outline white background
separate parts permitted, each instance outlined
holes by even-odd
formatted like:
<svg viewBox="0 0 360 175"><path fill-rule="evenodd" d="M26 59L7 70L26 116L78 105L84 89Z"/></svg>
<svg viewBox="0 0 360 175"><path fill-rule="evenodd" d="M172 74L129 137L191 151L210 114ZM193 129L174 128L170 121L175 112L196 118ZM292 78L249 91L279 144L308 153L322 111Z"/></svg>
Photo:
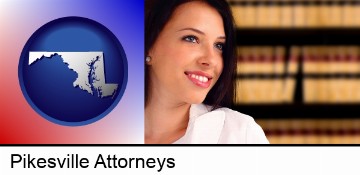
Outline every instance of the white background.
<svg viewBox="0 0 360 175"><path fill-rule="evenodd" d="M106 173L106 175L115 174L178 174L185 175L189 174L198 175L210 174L239 175L265 175L269 174L280 175L327 175L331 174L338 175L360 175L360 147L333 147L322 147L318 146L312 147L307 146L303 147L276 147L272 146L266 147L262 146L258 147L250 146L221 146L217 147L213 146L197 146L191 147L171 146L167 147L163 146L140 146L136 147L130 146L73 147L38 147L32 146L10 147L0 146L0 174L37 174L42 175L57 174L61 175L82 174L91 174ZM50 168L21 168L17 163L16 168L11 168L11 154L31 154L31 157L41 158L64 158L68 154L77 154L81 157L85 157L90 160L89 167L84 169ZM156 170L160 167L150 168L114 168L110 169L98 168L94 169L93 167L99 154L103 154L104 159L108 154L115 155L119 158L175 158L175 168L167 168L166 163L160 173Z"/></svg>

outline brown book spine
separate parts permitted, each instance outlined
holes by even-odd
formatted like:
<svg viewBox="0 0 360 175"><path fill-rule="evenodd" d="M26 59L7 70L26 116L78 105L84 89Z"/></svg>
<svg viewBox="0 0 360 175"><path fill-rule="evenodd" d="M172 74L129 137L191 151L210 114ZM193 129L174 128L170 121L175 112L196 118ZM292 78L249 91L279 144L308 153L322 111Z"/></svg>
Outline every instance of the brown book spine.
<svg viewBox="0 0 360 175"><path fill-rule="evenodd" d="M280 5L277 4L270 0L268 2L268 27L272 28L276 27L277 28L281 26L281 9Z"/></svg>
<svg viewBox="0 0 360 175"><path fill-rule="evenodd" d="M299 3L297 4L296 4L292 6L293 10L293 20L294 18L293 25L291 26L298 27L304 27L306 24L306 12L307 14L306 9L307 9L305 5L300 3Z"/></svg>
<svg viewBox="0 0 360 175"><path fill-rule="evenodd" d="M344 5L343 6L343 11L342 9L343 14L342 23L344 27L352 27L354 25L355 21L355 15L354 17L355 13L356 7L354 7L354 5L350 2L346 1Z"/></svg>
<svg viewBox="0 0 360 175"><path fill-rule="evenodd" d="M285 48L282 46L276 46L272 48L274 49L273 59L274 69L274 73L276 77L274 80L273 85L274 91L271 102L272 101L277 103L281 103L285 101L284 96L285 98L285 94L283 83L284 85L285 78L281 77L284 75L285 71L285 57L284 59L285 53Z"/></svg>
<svg viewBox="0 0 360 175"><path fill-rule="evenodd" d="M332 27L340 27L342 26L343 12L343 4L339 3L339 1L335 1L334 3L330 5L330 16L331 22L329 26Z"/></svg>
<svg viewBox="0 0 360 175"><path fill-rule="evenodd" d="M319 25L319 13L320 9L318 5L317 5L311 1L309 2L312 3L306 6L305 7L305 18L306 18L305 22L305 27L318 27Z"/></svg>
<svg viewBox="0 0 360 175"><path fill-rule="evenodd" d="M360 75L360 48L359 46L355 46L357 47L354 47L355 63L353 64L357 65L356 72L356 74ZM356 90L354 90L354 97L356 102L360 102L360 78L357 78L355 83L355 86Z"/></svg>
<svg viewBox="0 0 360 175"><path fill-rule="evenodd" d="M307 46L303 48L303 73L305 77L303 81L304 81L303 87L304 101L306 103L314 103L318 101L318 94L316 93L317 89L318 80L310 77L307 77L308 74L313 73L314 73L314 68L316 64L315 61L316 59L313 46L312 47Z"/></svg>
<svg viewBox="0 0 360 175"><path fill-rule="evenodd" d="M317 10L317 19L318 17L316 24L317 25L320 27L326 27L330 26L330 24L332 19L330 19L331 7L332 6L324 1L319 1L322 3L319 5L314 5L314 8L318 9Z"/></svg>
<svg viewBox="0 0 360 175"><path fill-rule="evenodd" d="M257 6L249 3L245 4L244 18L245 24L244 22L244 27L256 27L257 23Z"/></svg>
<svg viewBox="0 0 360 175"><path fill-rule="evenodd" d="M294 13L293 8L294 10L294 5L286 4L288 5L285 5L279 6L280 14L280 27L287 28L289 28L293 26L294 18ZM283 0L285 3L291 0Z"/></svg>
<svg viewBox="0 0 360 175"><path fill-rule="evenodd" d="M354 27L360 27L360 2L358 1L356 1L356 2L353 8L354 8L354 12L353 16L354 14L353 18L354 17L353 21L354 19Z"/></svg>
<svg viewBox="0 0 360 175"><path fill-rule="evenodd" d="M244 5L232 5L231 8L233 16L235 21L236 27L241 28L245 27L246 25L246 19L245 12L246 6Z"/></svg>
<svg viewBox="0 0 360 175"><path fill-rule="evenodd" d="M269 25L269 19L268 21L269 13L269 8L267 4L266 5L265 1L260 1L258 5L256 6L257 10L256 12L257 17L257 21L256 26L261 28L264 27L268 27Z"/></svg>
<svg viewBox="0 0 360 175"><path fill-rule="evenodd" d="M338 56L337 55L337 51L338 47L334 46L330 46L326 47L328 55L328 64L327 62L328 68L328 74L333 74L337 72L336 68L337 70L336 60ZM332 103L336 102L335 93L337 93L337 85L338 83L336 79L330 79L327 87L328 91L329 91L328 96L328 102Z"/></svg>

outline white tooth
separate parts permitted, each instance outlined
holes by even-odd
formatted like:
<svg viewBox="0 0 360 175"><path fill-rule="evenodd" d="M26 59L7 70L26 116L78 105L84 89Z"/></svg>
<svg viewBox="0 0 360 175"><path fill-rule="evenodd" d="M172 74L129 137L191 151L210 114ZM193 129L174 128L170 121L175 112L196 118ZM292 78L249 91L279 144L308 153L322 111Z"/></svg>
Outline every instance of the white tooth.
<svg viewBox="0 0 360 175"><path fill-rule="evenodd" d="M195 75L193 74L191 74L191 78L195 78Z"/></svg>
<svg viewBox="0 0 360 175"><path fill-rule="evenodd" d="M208 82L208 78L206 77L204 77L203 82Z"/></svg>
<svg viewBox="0 0 360 175"><path fill-rule="evenodd" d="M198 80L199 80L199 76L197 74L195 78Z"/></svg>
<svg viewBox="0 0 360 175"><path fill-rule="evenodd" d="M201 76L199 76L199 79L202 83L203 81L203 77Z"/></svg>

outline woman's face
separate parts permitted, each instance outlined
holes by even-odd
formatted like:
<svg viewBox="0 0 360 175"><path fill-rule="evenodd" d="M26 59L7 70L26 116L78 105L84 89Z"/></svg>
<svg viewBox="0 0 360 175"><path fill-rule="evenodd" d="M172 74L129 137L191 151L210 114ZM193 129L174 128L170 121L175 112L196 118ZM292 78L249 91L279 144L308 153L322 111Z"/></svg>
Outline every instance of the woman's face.
<svg viewBox="0 0 360 175"><path fill-rule="evenodd" d="M222 52L225 42L225 35L222 18L216 10L204 2L196 1L181 4L177 7L172 16L158 37L153 46L150 50L148 55L151 56L151 60L148 64L150 65L150 90L152 95L158 95L162 98L169 98L176 102L193 104L203 102L206 96L218 79L223 69L223 63Z"/></svg>

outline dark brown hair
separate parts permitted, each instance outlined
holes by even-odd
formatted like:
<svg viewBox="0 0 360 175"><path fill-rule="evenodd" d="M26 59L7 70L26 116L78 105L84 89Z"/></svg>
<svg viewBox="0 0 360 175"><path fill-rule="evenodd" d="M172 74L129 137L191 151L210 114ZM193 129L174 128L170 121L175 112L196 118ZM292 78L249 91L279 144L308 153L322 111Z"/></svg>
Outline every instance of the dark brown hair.
<svg viewBox="0 0 360 175"><path fill-rule="evenodd" d="M223 50L223 60L224 66L221 75L216 83L207 95L203 103L212 106L214 110L219 107L231 107L233 102L235 84L234 79L234 73L236 68L235 45L235 30L233 17L229 6L225 0L200 0L206 3L218 11L222 18L226 37L225 46ZM187 2L195 1L193 0L145 0L145 55L147 55L162 30L171 17L172 14L178 6ZM145 66L145 106L148 100L148 87L149 77L148 66Z"/></svg>

